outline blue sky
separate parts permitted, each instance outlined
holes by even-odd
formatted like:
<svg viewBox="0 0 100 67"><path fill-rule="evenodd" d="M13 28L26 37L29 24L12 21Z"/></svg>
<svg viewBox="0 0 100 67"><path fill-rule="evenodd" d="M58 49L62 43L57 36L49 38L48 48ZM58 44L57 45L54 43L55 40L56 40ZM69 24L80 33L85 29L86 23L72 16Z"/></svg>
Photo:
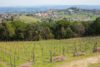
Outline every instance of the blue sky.
<svg viewBox="0 0 100 67"><path fill-rule="evenodd" d="M35 6L48 5L100 5L100 0L0 0L0 6Z"/></svg>

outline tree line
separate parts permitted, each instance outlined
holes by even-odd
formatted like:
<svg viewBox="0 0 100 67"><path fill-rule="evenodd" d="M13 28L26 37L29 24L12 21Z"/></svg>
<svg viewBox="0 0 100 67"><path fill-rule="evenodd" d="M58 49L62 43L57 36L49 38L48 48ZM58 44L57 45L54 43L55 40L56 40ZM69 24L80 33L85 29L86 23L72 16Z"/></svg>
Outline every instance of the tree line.
<svg viewBox="0 0 100 67"><path fill-rule="evenodd" d="M15 41L19 40L34 41L42 40L53 39L63 39L76 37L91 36L95 36L100 34L100 17L95 20L93 21L78 21L80 22L76 21L68 21L68 20L64 18L65 19L62 19L55 21L51 19L44 20L40 22L34 23L24 23L23 21L19 20L12 20L6 21L6 20L1 23L0 24L0 41L11 41L15 40L13 41L17 40Z"/></svg>

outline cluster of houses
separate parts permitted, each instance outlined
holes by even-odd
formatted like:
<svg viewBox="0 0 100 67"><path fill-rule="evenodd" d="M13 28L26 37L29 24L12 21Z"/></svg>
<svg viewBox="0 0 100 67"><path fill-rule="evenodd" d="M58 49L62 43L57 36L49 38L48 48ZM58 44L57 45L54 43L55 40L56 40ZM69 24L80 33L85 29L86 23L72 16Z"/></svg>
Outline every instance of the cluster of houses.
<svg viewBox="0 0 100 67"><path fill-rule="evenodd" d="M38 17L48 18L49 17L56 17L56 16L53 10L51 9L45 12L41 12L35 13L35 16Z"/></svg>
<svg viewBox="0 0 100 67"><path fill-rule="evenodd" d="M12 17L12 15L8 14L0 14L0 23L2 23L4 19L5 20L6 18L6 20L10 20Z"/></svg>
<svg viewBox="0 0 100 67"><path fill-rule="evenodd" d="M6 14L0 14L0 23L1 23L5 20L12 20L13 17L17 17L17 14L8 14L4 13Z"/></svg>

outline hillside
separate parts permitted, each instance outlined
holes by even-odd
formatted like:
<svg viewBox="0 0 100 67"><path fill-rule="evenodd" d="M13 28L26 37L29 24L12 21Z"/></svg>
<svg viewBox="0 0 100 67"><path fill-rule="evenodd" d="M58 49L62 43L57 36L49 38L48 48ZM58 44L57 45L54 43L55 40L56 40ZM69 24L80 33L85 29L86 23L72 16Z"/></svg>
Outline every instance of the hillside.
<svg viewBox="0 0 100 67"><path fill-rule="evenodd" d="M60 10L56 9L52 9L48 10L49 11L35 13L35 16L45 18L49 18L56 19L67 18L68 20L77 21L89 21L93 20L97 17L100 17L100 10L94 10L84 9L73 7L66 9L58 9Z"/></svg>
<svg viewBox="0 0 100 67"><path fill-rule="evenodd" d="M11 42L13 41L7 42L0 42L0 62L4 62L0 64L2 65L5 64L7 64L4 66L11 67L11 65L15 65L17 67L22 67L24 64L24 67L26 67L25 65L29 64L30 66L30 63L33 63L33 66L38 67L56 67L56 65L60 65L67 62L71 63L70 62L70 61L77 60L81 59L81 58L85 59L85 58L94 56L98 56L100 53L93 53L93 48L97 41L97 45L99 48L100 44L100 37L85 37L83 38L74 38L70 39L56 40L50 40L36 41L32 42L34 41L15 41ZM50 61L50 59L57 56L60 56L63 55L66 57L66 60L61 62L54 62L54 60L52 61ZM86 53L85 55L79 56L73 56L73 52L76 50L73 48L77 48L76 52L77 50L78 52L82 51L85 51Z"/></svg>
<svg viewBox="0 0 100 67"><path fill-rule="evenodd" d="M22 16L19 16L19 20L20 20L26 23L35 23L40 21L40 19L34 17L28 16L24 16L26 15Z"/></svg>

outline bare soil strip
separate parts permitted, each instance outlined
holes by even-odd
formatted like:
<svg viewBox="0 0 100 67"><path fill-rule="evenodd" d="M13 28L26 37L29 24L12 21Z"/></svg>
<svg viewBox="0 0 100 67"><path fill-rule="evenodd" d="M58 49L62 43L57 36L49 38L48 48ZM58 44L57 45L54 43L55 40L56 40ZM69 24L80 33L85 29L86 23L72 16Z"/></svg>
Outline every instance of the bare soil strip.
<svg viewBox="0 0 100 67"><path fill-rule="evenodd" d="M7 67L6 63L2 62L1 60L0 63L1 65L2 63L3 67Z"/></svg>
<svg viewBox="0 0 100 67"><path fill-rule="evenodd" d="M19 66L22 67L33 67L33 66L32 62L29 62L25 63Z"/></svg>
<svg viewBox="0 0 100 67"><path fill-rule="evenodd" d="M89 67L89 63L90 64L100 63L100 55L98 56L96 56L84 59L80 60L72 61L59 66L56 67Z"/></svg>

